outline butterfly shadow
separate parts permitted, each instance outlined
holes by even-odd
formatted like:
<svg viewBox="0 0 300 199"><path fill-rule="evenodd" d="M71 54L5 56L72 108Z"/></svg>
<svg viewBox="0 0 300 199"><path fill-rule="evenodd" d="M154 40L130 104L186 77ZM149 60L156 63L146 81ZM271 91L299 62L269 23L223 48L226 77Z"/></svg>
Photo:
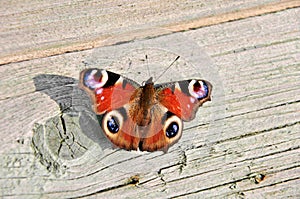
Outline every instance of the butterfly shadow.
<svg viewBox="0 0 300 199"><path fill-rule="evenodd" d="M52 157L54 153L58 158L69 159L75 159L81 156L95 143L99 144L102 151L108 148L111 148L111 144L102 131L99 124L98 118L91 108L91 102L88 95L78 87L78 80L68 77L56 75L41 74L33 78L34 84L37 92L44 93L57 103L60 109L60 114L47 120L43 128L37 128L34 130L33 143L34 148L39 152L51 151ZM49 149L40 148L45 146ZM44 129L42 130L36 130L38 129Z"/></svg>

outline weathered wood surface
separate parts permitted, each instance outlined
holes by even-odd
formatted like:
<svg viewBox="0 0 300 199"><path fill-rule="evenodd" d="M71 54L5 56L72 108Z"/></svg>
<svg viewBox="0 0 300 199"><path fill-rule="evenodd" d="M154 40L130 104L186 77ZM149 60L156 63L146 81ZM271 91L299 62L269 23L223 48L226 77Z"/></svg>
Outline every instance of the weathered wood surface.
<svg viewBox="0 0 300 199"><path fill-rule="evenodd" d="M168 2L154 1L130 1L125 3L117 0L105 2L97 1L70 1L58 2L54 0L41 3L42 2L30 1L15 1L1 2L0 7L1 18L0 55L0 64L27 60L70 52L91 49L95 47L117 44L121 42L167 34L174 32L197 28L265 14L296 7L300 4L298 0L256 0L216 1L212 2L208 0L204 1L180 1L180 0Z"/></svg>
<svg viewBox="0 0 300 199"><path fill-rule="evenodd" d="M40 2L29 6L28 2L21 1L8 3L1 2L1 58L0 75L1 139L0 196L6 198L64 198L85 197L106 198L116 196L135 198L139 197L162 198L185 196L190 197L246 198L253 197L264 198L299 197L300 171L300 135L299 131L300 115L300 41L299 20L300 10L297 6L298 1L238 1L192 2L167 4L136 2L126 5L116 2L99 6L97 2L84 2L57 4L51 1L44 4ZM212 82L214 86L213 100L200 109L195 120L185 124L185 131L180 141L165 154L161 152L149 153L133 152L111 149L98 133L94 115L89 111L87 96L75 87L81 69L89 66L108 67L140 82L148 78L144 65L149 64L152 75L157 76L177 55L182 57L160 81L180 79L198 75ZM221 21L202 28L201 19L210 16L231 15L234 11L246 9L252 14L259 10L257 6L276 9L260 15L231 22ZM137 39L167 33L158 31L161 26L169 27L169 31L196 29L180 33L116 45L111 44L132 39L129 33L143 32ZM148 63L142 60L146 53L149 58ZM59 106L65 109L64 114L60 114ZM94 46L107 46L89 50ZM108 41L104 42L107 35L111 35ZM73 53L61 53L67 50Z"/></svg>

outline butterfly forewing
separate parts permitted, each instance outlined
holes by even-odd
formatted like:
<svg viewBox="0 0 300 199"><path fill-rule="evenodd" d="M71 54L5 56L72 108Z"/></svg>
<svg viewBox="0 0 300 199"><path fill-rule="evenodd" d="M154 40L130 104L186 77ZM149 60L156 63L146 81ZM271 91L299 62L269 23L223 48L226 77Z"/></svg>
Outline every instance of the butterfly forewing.
<svg viewBox="0 0 300 199"><path fill-rule="evenodd" d="M191 79L193 80L186 80L175 82L166 83L161 85L157 88L158 90L159 102L164 106L170 111L175 114L183 120L188 121L194 119L196 113L199 107L205 102L210 100L212 87L208 81L202 80L197 80Z"/></svg>

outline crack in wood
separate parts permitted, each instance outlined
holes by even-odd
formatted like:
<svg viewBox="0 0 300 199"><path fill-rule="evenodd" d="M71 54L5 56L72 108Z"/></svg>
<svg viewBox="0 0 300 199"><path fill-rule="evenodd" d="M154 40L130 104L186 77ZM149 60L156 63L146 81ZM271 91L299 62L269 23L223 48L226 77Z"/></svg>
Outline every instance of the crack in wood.
<svg viewBox="0 0 300 199"><path fill-rule="evenodd" d="M263 44L259 44L252 46L248 46L232 50L224 52L217 54L211 55L211 57L217 57L231 54L243 52L249 50L253 50L255 49L268 47L270 46L282 44L290 42L299 41L300 39L298 38L292 38L294 39L290 39L279 41L268 43Z"/></svg>
<svg viewBox="0 0 300 199"><path fill-rule="evenodd" d="M297 165L274 171L267 172L263 172L258 174L257 172L253 173L250 173L243 178L235 180L236 181L231 181L227 183L218 185L219 186L213 186L209 188L199 190L199 192L201 191L205 191L211 189L212 189L226 185L230 184L236 184L236 183L246 179L249 179L255 182L253 179L257 177L257 175L261 175L261 181L266 177L264 176L270 175L275 173L279 173L283 171L289 170L300 167L300 165ZM163 182L166 184L169 183L183 180L201 175L219 170L219 168L218 168L204 172L191 175L180 178L175 179L168 181L164 180ZM300 148L300 145L299 147L287 149L288 150L281 151L276 153L272 153L271 155L275 155L279 153L286 152L291 150L295 150ZM259 158L255 158L257 161L257 159L270 156L270 154L267 155L258 157ZM231 164L235 164L240 162L236 162L235 163L231 163ZM160 171L159 175L163 175ZM251 160L253 159L248 159L248 161ZM245 161L247 160L243 160L243 162ZM182 196L184 195L179 195ZM257 184L256 182L255 184ZM196 191L195 193L197 193Z"/></svg>
<svg viewBox="0 0 300 199"><path fill-rule="evenodd" d="M236 180L228 182L218 185L212 186L205 188L194 191L189 192L182 194L174 196L171 197L173 198L177 198L187 196L193 194L194 194L205 191L213 189L220 187L227 186L229 185L230 186L235 183L241 182L242 181L250 179L247 177L245 177L237 180Z"/></svg>
<svg viewBox="0 0 300 199"><path fill-rule="evenodd" d="M187 156L184 150L180 150L180 154L179 158L180 158L178 163L179 165L179 173L181 174L183 170L184 167L187 166Z"/></svg>
<svg viewBox="0 0 300 199"><path fill-rule="evenodd" d="M291 178L284 180L279 181L274 183L270 183L270 184L257 187L248 189L245 189L244 192L252 191L255 190L263 188L269 187L280 184L292 181L299 180L300 178L300 177L293 177L295 178Z"/></svg>
<svg viewBox="0 0 300 199"><path fill-rule="evenodd" d="M70 199L73 198L83 198L92 196L96 196L98 194L109 191L122 188L127 186L130 185L130 186L134 185L138 185L140 178L140 176L139 175L135 175L130 177L129 177L125 183L114 186L99 190L86 194L80 195L81 196L70 197Z"/></svg>
<svg viewBox="0 0 300 199"><path fill-rule="evenodd" d="M231 185L229 187L233 188L232 187L232 185L245 180L249 180L253 179L253 176L250 176L242 178L232 181L217 185L197 190L174 196L171 197L173 198L177 198L187 196L193 194L199 193L205 191L213 189L220 187ZM278 181L280 182L271 183L267 185L257 187L248 189L240 190L241 193L246 193L244 192L252 191L258 189L272 186L287 182L296 180L300 179L300 177L294 177L289 179ZM267 174L261 176L264 180L265 176L265 175L269 175ZM254 184L258 184L260 183L256 183ZM299 166L300 165L296 166L299 167ZM294 168L293 166L292 168Z"/></svg>
<svg viewBox="0 0 300 199"><path fill-rule="evenodd" d="M282 124L284 125L277 126L270 128L259 131L252 132L248 133L233 137L227 139L219 140L215 142L214 143L214 144L218 144L234 140L238 140L242 138L254 136L260 134L267 132L276 130L283 129L287 127L289 127L300 124L300 121L297 121L292 123L286 124Z"/></svg>
<svg viewBox="0 0 300 199"><path fill-rule="evenodd" d="M187 128L185 128L185 130L189 130L199 127L203 126L208 125L213 122L220 121L227 119L228 119L240 116L246 115L252 113L258 112L271 109L274 108L280 107L288 105L295 104L300 102L300 100L295 100L297 101L293 101L282 103L275 105L258 109L245 112L237 114L230 115L225 117L216 119L210 122L199 124L200 125L191 126Z"/></svg>

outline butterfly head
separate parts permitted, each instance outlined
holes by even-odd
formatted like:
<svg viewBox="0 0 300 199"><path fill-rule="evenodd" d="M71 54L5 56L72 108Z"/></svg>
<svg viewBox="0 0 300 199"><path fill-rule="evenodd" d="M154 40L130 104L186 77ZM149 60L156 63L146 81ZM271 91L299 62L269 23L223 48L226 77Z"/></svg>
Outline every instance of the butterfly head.
<svg viewBox="0 0 300 199"><path fill-rule="evenodd" d="M154 77L150 77L147 81L143 82L141 87L144 87L148 85L154 85L153 78Z"/></svg>

